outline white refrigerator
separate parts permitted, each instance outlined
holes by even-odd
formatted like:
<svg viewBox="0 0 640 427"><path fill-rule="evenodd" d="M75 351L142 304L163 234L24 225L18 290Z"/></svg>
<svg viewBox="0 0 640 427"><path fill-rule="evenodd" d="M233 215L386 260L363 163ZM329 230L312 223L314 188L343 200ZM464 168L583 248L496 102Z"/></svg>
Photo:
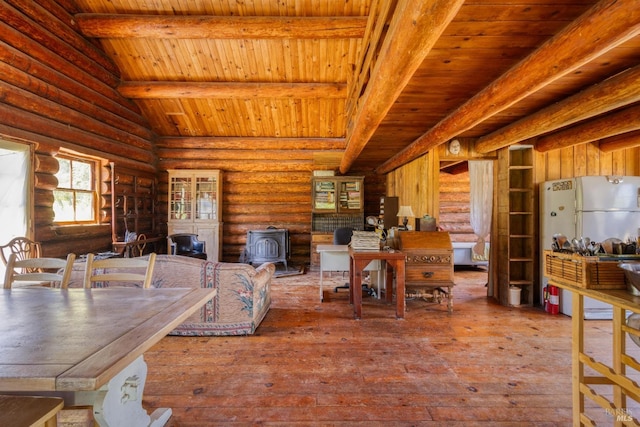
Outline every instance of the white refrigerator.
<svg viewBox="0 0 640 427"><path fill-rule="evenodd" d="M640 233L640 176L585 176L544 182L540 187L540 207L541 291L548 283L544 277L543 250L551 249L552 238L555 233L565 234L569 241L573 238L589 237L593 242L601 242L609 238L618 238L625 242L630 239L634 241ZM585 297L585 319L612 319L612 309L610 305ZM571 316L571 292L561 289L559 307L561 313Z"/></svg>

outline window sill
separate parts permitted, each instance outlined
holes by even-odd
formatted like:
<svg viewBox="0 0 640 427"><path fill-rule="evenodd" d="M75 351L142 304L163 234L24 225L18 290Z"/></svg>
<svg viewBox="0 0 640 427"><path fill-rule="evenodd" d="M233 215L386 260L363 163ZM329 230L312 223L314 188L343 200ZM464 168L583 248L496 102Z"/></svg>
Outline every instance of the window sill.
<svg viewBox="0 0 640 427"><path fill-rule="evenodd" d="M107 231L110 235L111 229L111 224L70 224L68 225L55 225L52 227L55 234L59 236L80 235L90 235L103 234Z"/></svg>

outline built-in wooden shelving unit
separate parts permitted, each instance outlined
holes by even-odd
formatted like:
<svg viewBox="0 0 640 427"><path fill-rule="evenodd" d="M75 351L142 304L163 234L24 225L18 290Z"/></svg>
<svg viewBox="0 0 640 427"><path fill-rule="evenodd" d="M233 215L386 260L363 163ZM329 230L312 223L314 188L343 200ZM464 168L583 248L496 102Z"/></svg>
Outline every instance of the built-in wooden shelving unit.
<svg viewBox="0 0 640 427"><path fill-rule="evenodd" d="M523 305L532 305L536 271L534 267L535 243L535 224L534 171L534 155L532 146L514 145L507 149L501 150L499 154L498 197L498 246L499 256L497 261L499 297L500 302L505 305L509 304L510 288L516 287L521 289L519 303Z"/></svg>

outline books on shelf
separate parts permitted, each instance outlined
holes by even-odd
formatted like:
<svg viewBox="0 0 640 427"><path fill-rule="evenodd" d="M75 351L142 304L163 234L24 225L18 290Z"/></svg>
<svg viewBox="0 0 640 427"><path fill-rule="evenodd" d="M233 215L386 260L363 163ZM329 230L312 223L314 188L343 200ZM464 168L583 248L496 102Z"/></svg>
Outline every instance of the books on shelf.
<svg viewBox="0 0 640 427"><path fill-rule="evenodd" d="M335 190L335 186L334 182L330 181L319 181L317 182L316 183L316 191L320 192L321 191L329 191L334 192Z"/></svg>
<svg viewBox="0 0 640 427"><path fill-rule="evenodd" d="M346 191L359 191L360 187L359 182L355 181L351 182L347 182L343 184L343 190Z"/></svg>

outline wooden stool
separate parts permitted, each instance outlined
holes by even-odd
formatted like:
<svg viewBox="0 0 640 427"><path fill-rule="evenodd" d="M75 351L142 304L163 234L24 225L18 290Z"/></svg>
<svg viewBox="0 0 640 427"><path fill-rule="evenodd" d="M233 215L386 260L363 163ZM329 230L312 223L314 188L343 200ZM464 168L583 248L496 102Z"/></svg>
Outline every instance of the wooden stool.
<svg viewBox="0 0 640 427"><path fill-rule="evenodd" d="M0 395L0 426L33 427L53 427L57 426L57 414L63 407L64 403L62 398L52 397L46 397L10 395Z"/></svg>

